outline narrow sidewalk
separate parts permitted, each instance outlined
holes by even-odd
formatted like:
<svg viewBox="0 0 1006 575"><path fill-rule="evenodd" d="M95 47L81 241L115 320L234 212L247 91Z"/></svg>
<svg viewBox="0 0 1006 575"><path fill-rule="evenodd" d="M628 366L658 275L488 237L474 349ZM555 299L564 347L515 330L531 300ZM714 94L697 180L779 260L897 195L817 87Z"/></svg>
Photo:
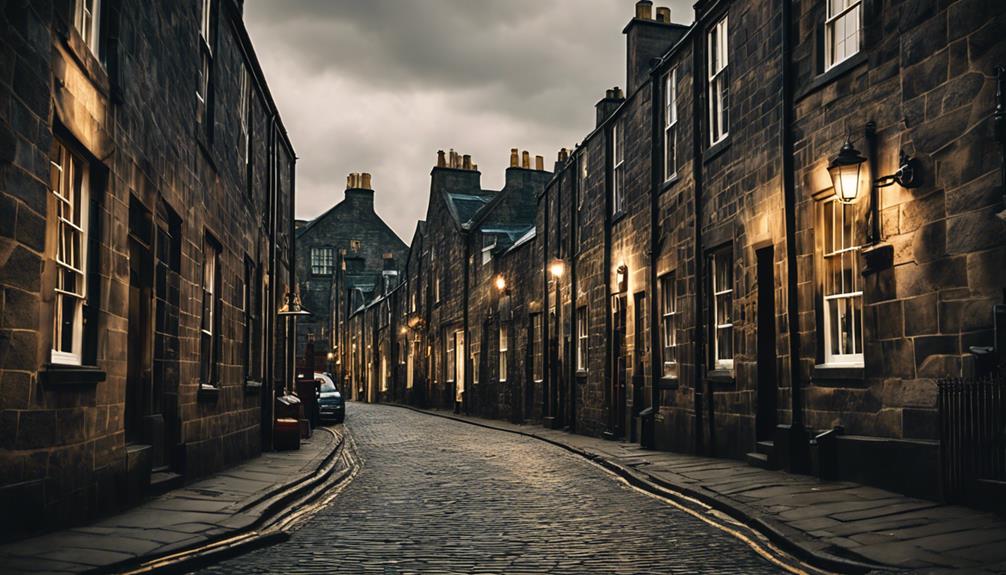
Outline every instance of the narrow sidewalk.
<svg viewBox="0 0 1006 575"><path fill-rule="evenodd" d="M0 573L67 573L112 572L139 565L148 560L201 547L248 531L281 511L288 500L322 479L334 469L336 455L343 443L344 435L341 429L319 428L294 451L270 452L204 479L149 500L120 514L102 519L92 524L49 533L0 546Z"/></svg>
<svg viewBox="0 0 1006 575"><path fill-rule="evenodd" d="M858 563L892 570L959 571L997 573L1006 572L1006 518L965 507L940 504L850 482L822 481L814 477L756 468L739 461L641 449L637 444L613 441L543 428L534 424L518 425L503 421L461 415L439 410L416 410L488 427L534 437L573 451L617 472L689 496L742 521L805 558L843 571L842 562L854 572Z"/></svg>

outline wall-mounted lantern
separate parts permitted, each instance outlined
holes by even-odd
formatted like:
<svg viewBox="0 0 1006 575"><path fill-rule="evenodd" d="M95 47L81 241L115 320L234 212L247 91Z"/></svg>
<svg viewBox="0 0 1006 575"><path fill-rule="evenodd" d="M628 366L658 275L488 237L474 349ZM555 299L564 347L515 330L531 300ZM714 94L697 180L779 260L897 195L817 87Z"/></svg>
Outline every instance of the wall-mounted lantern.
<svg viewBox="0 0 1006 575"><path fill-rule="evenodd" d="M847 140L843 145L839 153L829 161L828 169L835 191L836 199L843 203L853 203L859 196L860 175L861 167L867 160L853 145L851 140ZM899 169L893 174L876 178L871 183L878 188L898 184L906 188L913 188L919 185L916 179L918 161L901 151L899 157Z"/></svg>
<svg viewBox="0 0 1006 575"><path fill-rule="evenodd" d="M549 266L549 270L552 277L557 280L561 278L564 274L565 270L565 262L560 258L555 258L550 262Z"/></svg>
<svg viewBox="0 0 1006 575"><path fill-rule="evenodd" d="M497 275L494 281L494 285L498 292L502 293L506 293L507 289L507 282L505 277L501 274Z"/></svg>
<svg viewBox="0 0 1006 575"><path fill-rule="evenodd" d="M616 270L616 285L619 293L628 291L627 290L628 270L627 265L623 263L618 266Z"/></svg>

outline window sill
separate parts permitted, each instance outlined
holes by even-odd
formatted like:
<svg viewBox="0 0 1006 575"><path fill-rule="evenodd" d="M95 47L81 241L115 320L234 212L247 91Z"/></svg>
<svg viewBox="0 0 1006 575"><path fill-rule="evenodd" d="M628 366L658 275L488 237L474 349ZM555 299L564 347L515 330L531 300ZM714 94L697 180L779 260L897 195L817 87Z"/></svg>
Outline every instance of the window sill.
<svg viewBox="0 0 1006 575"><path fill-rule="evenodd" d="M208 384L200 384L197 394L197 401L201 403L215 403L219 396L220 391L218 387Z"/></svg>
<svg viewBox="0 0 1006 575"><path fill-rule="evenodd" d="M730 137L729 134L718 142L710 146L703 152L702 159L704 164L709 162L721 154L730 147Z"/></svg>
<svg viewBox="0 0 1006 575"><path fill-rule="evenodd" d="M679 182L681 178L679 174L675 172L675 174L660 184L659 195L673 188L675 184Z"/></svg>
<svg viewBox="0 0 1006 575"><path fill-rule="evenodd" d="M862 385L865 380L865 370L864 366L857 364L842 365L840 364L821 364L814 367L811 379L813 383L826 385L847 384L857 384Z"/></svg>
<svg viewBox="0 0 1006 575"><path fill-rule="evenodd" d="M107 379L105 371L96 367L53 364L48 364L39 374L41 382L48 386L61 387L84 386L92 386Z"/></svg>
<svg viewBox="0 0 1006 575"><path fill-rule="evenodd" d="M263 386L263 382L256 380L246 380L245 382L244 391L246 395L256 395L260 394Z"/></svg>
<svg viewBox="0 0 1006 575"><path fill-rule="evenodd" d="M706 379L710 384L721 386L729 386L735 384L735 378L733 370L723 369L715 369L707 372Z"/></svg>
<svg viewBox="0 0 1006 575"><path fill-rule="evenodd" d="M678 377L674 376L674 377L665 376L658 379L656 383L657 390L677 390L679 387L679 381Z"/></svg>
<svg viewBox="0 0 1006 575"><path fill-rule="evenodd" d="M818 75L802 90L798 93L794 99L794 103L798 103L804 98L808 96L867 62L868 58L866 52L860 52L855 55L836 65L825 72Z"/></svg>
<svg viewBox="0 0 1006 575"><path fill-rule="evenodd" d="M578 369L574 374L577 379L586 379L588 375L589 371L585 369Z"/></svg>

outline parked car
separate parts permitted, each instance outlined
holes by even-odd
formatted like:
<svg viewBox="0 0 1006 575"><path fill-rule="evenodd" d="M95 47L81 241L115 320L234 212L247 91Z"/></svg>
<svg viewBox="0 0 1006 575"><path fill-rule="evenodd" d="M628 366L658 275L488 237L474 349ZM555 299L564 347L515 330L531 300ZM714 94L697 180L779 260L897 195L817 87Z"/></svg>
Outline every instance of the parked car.
<svg viewBox="0 0 1006 575"><path fill-rule="evenodd" d="M346 416L345 401L333 378L327 373L315 372L315 379L320 382L318 403L319 409L319 417L322 422L327 422L342 423Z"/></svg>

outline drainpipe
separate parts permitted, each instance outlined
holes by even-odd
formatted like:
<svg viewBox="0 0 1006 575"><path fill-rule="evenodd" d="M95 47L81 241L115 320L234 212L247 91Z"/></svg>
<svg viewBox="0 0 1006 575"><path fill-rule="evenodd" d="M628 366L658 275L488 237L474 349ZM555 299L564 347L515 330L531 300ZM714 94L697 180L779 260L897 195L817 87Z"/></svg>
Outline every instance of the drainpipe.
<svg viewBox="0 0 1006 575"><path fill-rule="evenodd" d="M465 233L464 250L463 295L464 299L463 310L463 332L465 339L465 347L463 352L466 357L455 358L456 363L460 360L461 365L468 366L468 347L471 341L469 330L470 280L469 278L472 234ZM471 369L465 369L463 378L455 377L455 385L462 384L462 410L467 416L471 404L468 392L472 387L468 384L471 376ZM455 353L457 353L457 346L455 341Z"/></svg>
<svg viewBox="0 0 1006 575"><path fill-rule="evenodd" d="M787 312L789 335L789 351L791 398L791 424L789 429L788 448L789 471L804 473L810 469L809 443L803 419L802 390L800 360L800 339L796 231L796 213L797 205L794 166L794 148L793 135L794 93L792 69L792 25L793 21L791 0L782 0L782 90L783 94L781 131L782 149L782 164L786 242L787 278Z"/></svg>
<svg viewBox="0 0 1006 575"><path fill-rule="evenodd" d="M694 307L693 311L695 324L693 380L695 452L701 455L704 451L703 420L703 393L705 360L705 346L703 306L705 282L702 280L704 272L704 257L702 241L702 187L703 183L702 158L702 149L703 135L701 121L703 117L704 97L704 82L693 81L693 129L692 142L693 146L694 214L693 218L694 266ZM704 52L702 48L704 42L693 40L693 71L704 70L703 62ZM698 78L699 74L693 74L693 78Z"/></svg>
<svg viewBox="0 0 1006 575"><path fill-rule="evenodd" d="M616 429L615 418L625 416L621 413L615 414L616 400L614 393L614 387L617 382L613 373L614 359L614 342L612 336L611 258L611 231L612 227L611 214L611 202L613 174L611 170L613 156L612 141L610 129L605 129L605 190L603 244L604 300L605 312L605 331L607 343L605 357L604 377L605 401L607 413L607 437L613 437Z"/></svg>
<svg viewBox="0 0 1006 575"><path fill-rule="evenodd" d="M660 391L658 384L662 376L660 361L660 354L656 352L660 347L657 314L659 296L657 286L658 277L657 262L660 250L659 223L659 188L662 184L661 161L665 154L660 122L660 106L651 104L651 142L660 142L660 145L651 145L650 196L650 204L649 287L648 291L649 307L650 353L650 379L651 391L650 406L655 414L660 404ZM651 77L651 102L663 101L666 96L659 93L661 83L659 74L653 73ZM653 446L655 438L651 437L648 444ZM651 429L656 436L655 427Z"/></svg>
<svg viewBox="0 0 1006 575"><path fill-rule="evenodd" d="M263 451L271 451L273 447L273 429L275 390L275 330L277 321L276 274L275 178L275 165L276 129L275 114L269 117L269 127L267 135L267 208L270 218L266 223L269 240L268 245L268 284L264 290L263 297L266 302L264 317L265 325L265 342L263 351L264 366L260 421Z"/></svg>
<svg viewBox="0 0 1006 575"><path fill-rule="evenodd" d="M993 116L993 122L995 137L1000 144L1001 168L1000 166L1004 209L998 214L1001 219L1006 220L1006 67L999 65L996 69L997 84L996 97L996 105Z"/></svg>
<svg viewBox="0 0 1006 575"><path fill-rule="evenodd" d="M543 196L544 202L544 230L542 248L542 289L543 299L542 322L543 385L542 394L542 424L545 424L549 415L550 381L552 357L551 340L549 331L550 320L548 316L550 308L549 271L548 267L549 251L550 219L550 204L549 199L551 186L546 186Z"/></svg>
<svg viewBox="0 0 1006 575"><path fill-rule="evenodd" d="M576 353L579 344L576 325L577 319L577 274L576 257L579 246L576 245L577 231L579 224L578 217L578 200L580 196L579 183L579 157L570 155L564 171L572 169L573 173L572 182L572 191L570 205L569 261L570 277L570 293L571 347L569 353L570 359L568 363L569 409L567 424L571 432L576 432L576 406L578 387L576 376Z"/></svg>

